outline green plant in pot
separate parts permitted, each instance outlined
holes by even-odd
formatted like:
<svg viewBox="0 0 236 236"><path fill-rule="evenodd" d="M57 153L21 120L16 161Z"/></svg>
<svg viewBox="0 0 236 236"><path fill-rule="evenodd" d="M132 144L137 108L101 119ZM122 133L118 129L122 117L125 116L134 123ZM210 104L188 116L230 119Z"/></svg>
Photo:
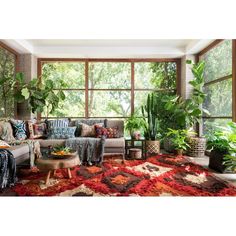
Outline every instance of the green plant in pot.
<svg viewBox="0 0 236 236"><path fill-rule="evenodd" d="M157 115L158 111L158 101L156 98L154 93L150 93L152 94L148 94L146 105L145 105L141 107L143 116L144 126L144 136L146 140L146 151L151 154L156 154L160 152L160 145L158 129L159 127Z"/></svg>
<svg viewBox="0 0 236 236"><path fill-rule="evenodd" d="M235 172L236 148L236 124L232 122L229 122L226 127L218 127L207 134L207 149L210 150L209 166L212 170L213 169L222 173L226 171L227 171Z"/></svg>
<svg viewBox="0 0 236 236"><path fill-rule="evenodd" d="M17 84L17 88L15 94L15 99L20 103L25 101L25 99L28 103L29 108L31 109L32 113L40 113L45 112L46 116L46 117L55 110L58 106L60 101L65 99L65 95L62 89L66 87L66 84L61 80L57 81L60 85L59 89L55 87L53 81L49 79L45 78L42 79L42 82L40 79L36 78L32 80L28 83L25 82L24 74L22 73L18 73L16 74Z"/></svg>
<svg viewBox="0 0 236 236"><path fill-rule="evenodd" d="M187 150L188 147L189 149L189 145L187 141L188 135L188 131L184 129L178 130L170 129L169 127L169 132L167 133L167 137L169 137L172 141L174 147L177 154L181 156L183 155L183 152Z"/></svg>
<svg viewBox="0 0 236 236"><path fill-rule="evenodd" d="M133 115L126 120L125 127L126 130L129 131L130 135L132 139L139 139L141 136L141 130L145 125L145 123L143 119L144 118L138 117L133 114Z"/></svg>

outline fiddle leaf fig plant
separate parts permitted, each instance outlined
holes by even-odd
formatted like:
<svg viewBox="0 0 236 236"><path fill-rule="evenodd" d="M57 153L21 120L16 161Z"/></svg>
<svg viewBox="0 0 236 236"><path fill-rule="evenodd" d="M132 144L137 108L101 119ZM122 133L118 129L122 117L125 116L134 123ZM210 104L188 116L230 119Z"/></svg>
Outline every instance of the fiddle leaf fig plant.
<svg viewBox="0 0 236 236"><path fill-rule="evenodd" d="M18 82L17 89L15 95L16 100L19 102L23 102L24 100L28 101L29 106L33 113L40 113L45 111L46 115L46 117L55 110L58 106L60 101L65 99L65 95L62 89L66 87L68 85L63 82L65 81L59 80L58 83L60 84L59 89L55 87L53 81L44 77L41 81L39 78L35 78L28 83L25 82L24 75L23 73L17 73L16 78Z"/></svg>

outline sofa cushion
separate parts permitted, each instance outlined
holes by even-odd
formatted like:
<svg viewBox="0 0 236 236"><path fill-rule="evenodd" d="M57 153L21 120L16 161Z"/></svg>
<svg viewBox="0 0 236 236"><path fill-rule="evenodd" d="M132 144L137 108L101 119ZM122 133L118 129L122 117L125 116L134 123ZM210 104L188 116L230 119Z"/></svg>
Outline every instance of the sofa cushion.
<svg viewBox="0 0 236 236"><path fill-rule="evenodd" d="M109 138L105 140L105 148L109 148L118 147L118 148L123 147L121 148L125 147L125 139L123 138Z"/></svg>
<svg viewBox="0 0 236 236"><path fill-rule="evenodd" d="M32 121L28 121L29 138L31 139L35 139L45 137L46 135L46 123L42 122L43 123L33 123Z"/></svg>
<svg viewBox="0 0 236 236"><path fill-rule="evenodd" d="M115 127L119 128L118 129L118 135L119 137L123 137L124 135L124 121L122 120L106 120L105 128L106 127L110 128Z"/></svg>
<svg viewBox="0 0 236 236"><path fill-rule="evenodd" d="M55 120L48 120L44 122L47 124L47 128L49 129L55 127L68 127L69 123L69 120L67 119L59 119Z"/></svg>
<svg viewBox="0 0 236 236"><path fill-rule="evenodd" d="M75 137L75 133L76 127L53 127L49 129L48 134L48 139L64 139L73 138Z"/></svg>
<svg viewBox="0 0 236 236"><path fill-rule="evenodd" d="M105 124L105 123L104 119L77 119L79 120L72 121L70 124L70 126L74 125L77 126L76 132L75 135L77 137L81 136L82 124L90 125L91 126L97 124L101 126L104 126Z"/></svg>
<svg viewBox="0 0 236 236"><path fill-rule="evenodd" d="M29 154L29 145L27 144L22 144L20 145L15 145L10 147L9 150L11 151L15 158L16 158L25 154Z"/></svg>
<svg viewBox="0 0 236 236"><path fill-rule="evenodd" d="M54 147L60 145L60 146L65 145L65 139L49 139L43 140L45 139L39 139L40 147L45 148L49 146L53 146Z"/></svg>
<svg viewBox="0 0 236 236"><path fill-rule="evenodd" d="M15 141L15 139L13 135L13 130L11 125L10 122L6 121L0 121L0 139L5 140L3 141L10 142Z"/></svg>

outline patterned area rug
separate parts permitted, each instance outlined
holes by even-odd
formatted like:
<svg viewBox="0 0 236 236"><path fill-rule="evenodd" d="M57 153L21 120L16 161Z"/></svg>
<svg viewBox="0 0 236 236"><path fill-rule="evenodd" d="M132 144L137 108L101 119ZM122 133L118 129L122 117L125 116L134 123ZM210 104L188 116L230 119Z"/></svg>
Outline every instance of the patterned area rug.
<svg viewBox="0 0 236 236"><path fill-rule="evenodd" d="M191 162L186 158L182 157L175 157L168 155L159 155L154 157L150 157L145 160L131 160L127 161L123 164L115 160L106 161L100 166L78 166L72 169L72 178L68 179L66 170L58 170L55 176L52 176L47 186L45 184L45 177L46 173L41 173L37 171L33 172L23 173L20 178L20 182L10 190L21 196L236 196L236 188L227 182L214 176L206 169L198 165Z"/></svg>

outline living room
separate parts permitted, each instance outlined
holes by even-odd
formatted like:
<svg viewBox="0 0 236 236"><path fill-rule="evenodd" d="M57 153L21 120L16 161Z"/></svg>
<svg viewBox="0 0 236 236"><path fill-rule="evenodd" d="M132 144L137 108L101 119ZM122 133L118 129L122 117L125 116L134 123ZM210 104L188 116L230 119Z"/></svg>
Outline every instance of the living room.
<svg viewBox="0 0 236 236"><path fill-rule="evenodd" d="M55 205L52 196L67 202L73 208L75 203L95 201L121 201L132 206L134 197L142 197L140 201L150 201L150 208L145 209L146 205L140 206L147 215L156 203L157 209L162 207L161 201L176 204L184 199L181 205L182 209L188 210L185 205L188 201L224 201L230 199L226 204L232 204L236 195L236 35L227 34L224 27L221 34L214 28L217 33L207 33L207 27L202 35L195 32L182 34L174 27L166 31L164 25L159 28L165 30L161 37L153 28L152 22L148 22L149 27L141 27L147 19L138 19L139 26L134 26L130 32L130 20L124 28L124 19L116 20L109 26L111 36L107 35L106 25L101 26L101 22L106 22L111 13L106 12L106 17L100 15L98 22L94 22L94 18L80 29L79 35L71 30L73 14L59 24L55 24L44 33L39 18L35 23L34 28L38 27L38 31L30 35L27 28L19 27L9 34L7 25L3 27L4 34L0 34L0 182L0 197L4 202L9 199L17 201L26 197L36 197L41 204L44 199ZM135 215L140 203L136 201L133 210L126 210ZM100 21L98 35L87 31L91 27L94 31ZM128 10L116 5L128 17ZM186 31L194 28L189 21ZM45 15L50 18L50 12L44 8ZM196 27L200 21L193 21ZM138 5L141 13L143 5ZM148 11L155 13L149 6ZM115 27L121 23L122 27ZM139 34L141 28L143 36Z"/></svg>

